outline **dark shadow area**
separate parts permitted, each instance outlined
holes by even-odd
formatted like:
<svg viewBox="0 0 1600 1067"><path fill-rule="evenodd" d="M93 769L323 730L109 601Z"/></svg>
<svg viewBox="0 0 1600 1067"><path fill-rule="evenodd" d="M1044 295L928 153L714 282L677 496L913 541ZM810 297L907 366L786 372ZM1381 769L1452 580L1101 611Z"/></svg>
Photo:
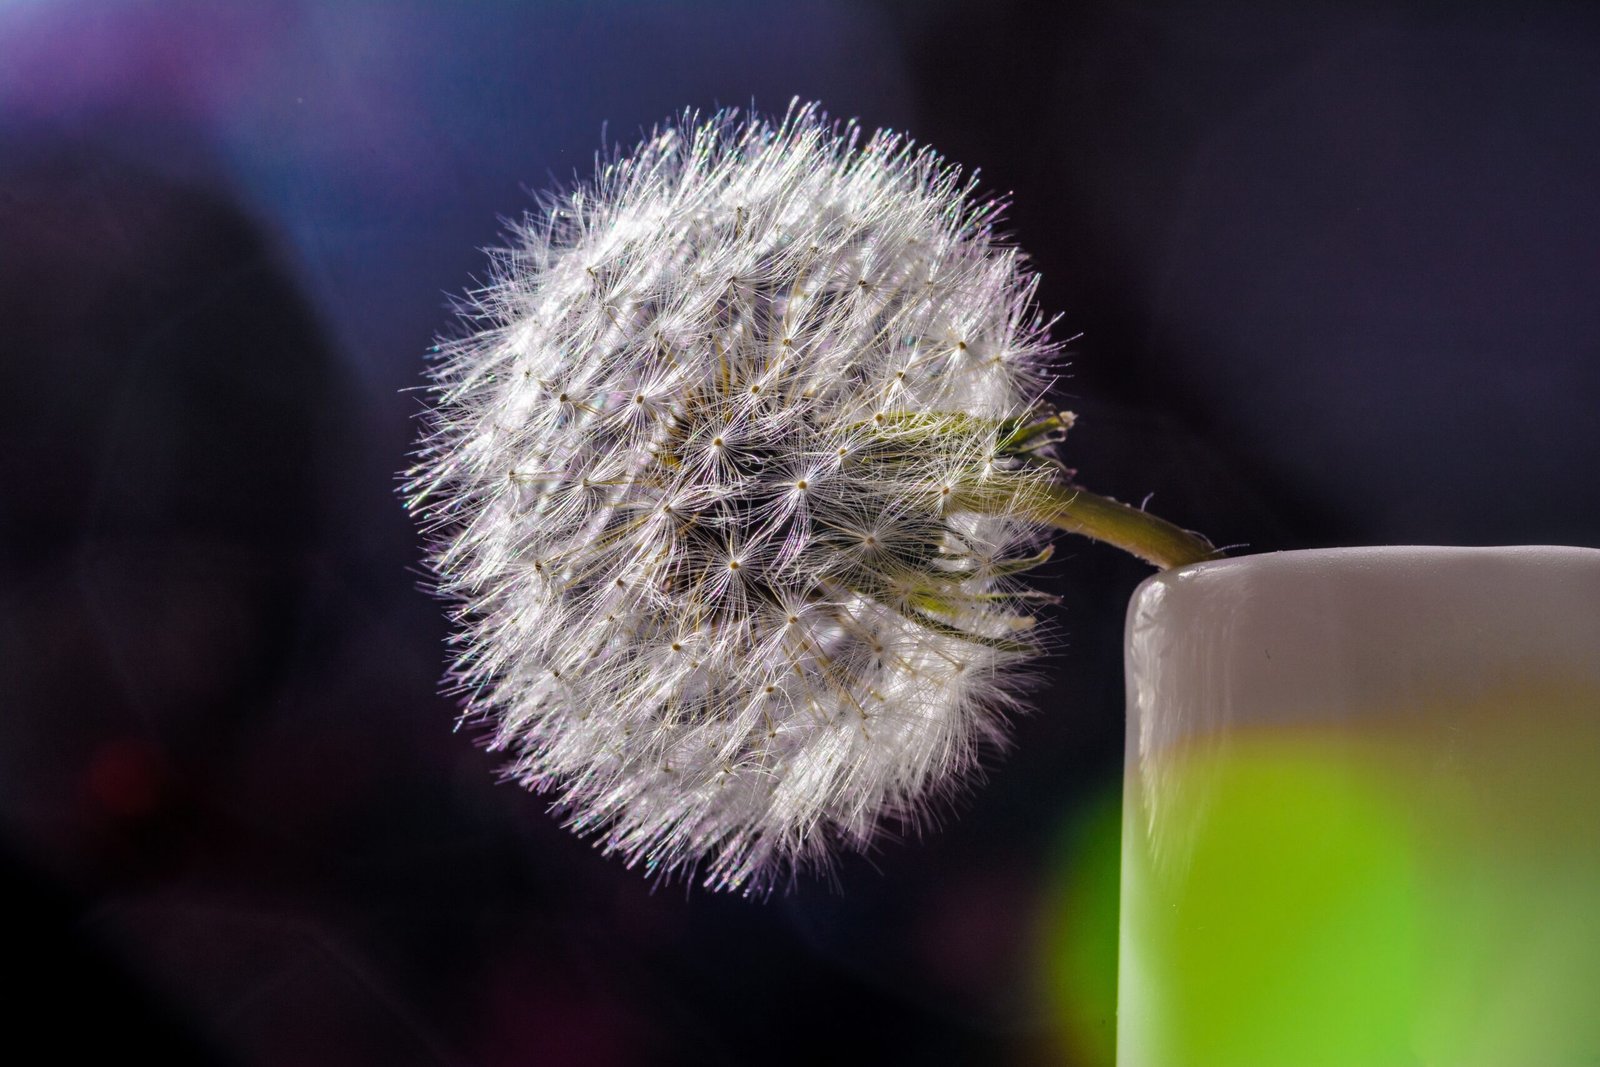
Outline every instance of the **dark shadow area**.
<svg viewBox="0 0 1600 1067"><path fill-rule="evenodd" d="M1600 453L1593 404L1600 391L1593 293L1600 280L1592 253L1600 156L1586 119L1600 103L1600 24L1581 5L1307 4L1002 3L887 4L902 21L921 103L918 133L955 159L981 161L990 189L1015 194L1009 227L1043 273L1042 304L1062 311L1067 334L1081 333L1063 399L1083 415L1068 453L1094 483L1134 501L1153 491L1157 510L1252 551L1369 543L1592 543L1600 518L1593 493L1574 492L1574 476ZM952 69L994 65L1004 57L1004 77L952 77Z"/></svg>
<svg viewBox="0 0 1600 1067"><path fill-rule="evenodd" d="M254 831L236 800L279 701L303 680L318 654L309 644L329 590L330 507L346 474L348 393L313 320L255 226L218 194L160 178L102 151L90 130L72 137L8 130L0 198L0 334L8 339L0 392L11 399L0 433L3 508L0 685L8 710L0 735L0 816L24 866L16 869L17 890L40 906L7 911L25 926L23 970L68 985L87 1018L122 1017L151 999L123 988L149 961L114 962L131 951L107 902L236 867ZM79 1030L74 1039L113 1047L140 1034L193 1054L213 1036L177 1025L166 1031L114 1026Z"/></svg>

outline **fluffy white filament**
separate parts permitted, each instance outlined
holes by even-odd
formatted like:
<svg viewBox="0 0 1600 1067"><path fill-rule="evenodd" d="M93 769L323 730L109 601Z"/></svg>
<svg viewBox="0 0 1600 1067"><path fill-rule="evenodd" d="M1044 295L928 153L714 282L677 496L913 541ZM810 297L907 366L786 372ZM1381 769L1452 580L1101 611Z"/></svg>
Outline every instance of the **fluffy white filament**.
<svg viewBox="0 0 1600 1067"><path fill-rule="evenodd" d="M1036 561L1045 530L1019 506L1047 473L1008 454L1050 373L1053 351L1031 302L1035 279L991 232L997 210L936 155L886 131L867 137L805 105L776 123L725 114L666 125L583 187L546 200L493 256L492 282L467 298L462 338L439 345L428 430L408 490L433 534L440 590L458 603L459 647L452 678L521 783L551 793L573 827L653 871L694 871L708 887L761 889L839 843L862 848L888 820L913 823L937 794L972 770L981 742L995 739L1033 643L1016 575Z"/></svg>

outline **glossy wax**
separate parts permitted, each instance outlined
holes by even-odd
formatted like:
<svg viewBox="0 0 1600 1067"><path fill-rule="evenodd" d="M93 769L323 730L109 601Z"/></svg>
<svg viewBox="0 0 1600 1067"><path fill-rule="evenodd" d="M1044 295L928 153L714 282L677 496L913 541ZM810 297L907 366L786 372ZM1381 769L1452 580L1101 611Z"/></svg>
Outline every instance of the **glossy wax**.
<svg viewBox="0 0 1600 1067"><path fill-rule="evenodd" d="M1178 1065L1576 1065L1600 1060L1600 550L1555 547L1463 548L1392 547L1270 554L1196 565L1152 577L1134 595L1127 626L1128 727L1123 828L1117 1057L1122 1067Z"/></svg>

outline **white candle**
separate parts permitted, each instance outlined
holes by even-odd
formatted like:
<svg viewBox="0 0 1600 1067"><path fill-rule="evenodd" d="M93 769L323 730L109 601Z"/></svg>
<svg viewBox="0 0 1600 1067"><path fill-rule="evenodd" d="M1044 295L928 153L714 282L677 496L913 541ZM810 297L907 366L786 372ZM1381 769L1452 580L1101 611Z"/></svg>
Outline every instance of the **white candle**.
<svg viewBox="0 0 1600 1067"><path fill-rule="evenodd" d="M1600 550L1525 546L1521 548L1375 548L1270 554L1196 565L1152 577L1134 596L1127 628L1128 734L1124 803L1118 1061L1124 1067L1350 1064L1558 1065L1600 1062Z"/></svg>

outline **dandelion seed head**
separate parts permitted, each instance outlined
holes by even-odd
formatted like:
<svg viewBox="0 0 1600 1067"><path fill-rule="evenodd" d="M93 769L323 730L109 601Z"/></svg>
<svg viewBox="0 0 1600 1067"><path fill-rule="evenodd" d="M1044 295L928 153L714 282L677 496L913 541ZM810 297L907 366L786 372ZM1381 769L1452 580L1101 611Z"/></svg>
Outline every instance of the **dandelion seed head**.
<svg viewBox="0 0 1600 1067"><path fill-rule="evenodd" d="M1035 277L993 231L999 208L935 153L888 131L867 136L805 104L775 122L726 112L662 125L631 153L602 161L592 182L544 200L492 255L491 279L463 301L461 336L438 345L426 432L408 482L411 506L430 533L439 590L458 604L459 648L450 678L521 784L549 793L574 828L651 871L691 873L709 887L760 891L841 846L863 848L887 825L919 822L932 802L970 774L983 743L997 741L1037 644L1016 578L1046 534L1020 503L1047 474L996 455L1003 428L1029 417L1054 370L1055 353L1033 304Z"/></svg>

